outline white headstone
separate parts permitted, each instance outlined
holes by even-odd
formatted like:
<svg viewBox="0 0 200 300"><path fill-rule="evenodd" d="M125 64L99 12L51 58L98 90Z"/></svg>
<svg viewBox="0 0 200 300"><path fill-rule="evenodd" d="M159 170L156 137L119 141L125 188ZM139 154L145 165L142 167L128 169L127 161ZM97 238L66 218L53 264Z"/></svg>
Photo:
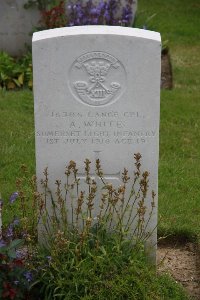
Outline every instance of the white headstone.
<svg viewBox="0 0 200 300"><path fill-rule="evenodd" d="M150 172L149 192L153 190L157 194L158 176L159 132L160 77L161 42L159 33L138 29L119 27L97 26L85 26L50 30L35 33L33 37L33 57L36 141L36 163L37 177L42 179L44 169L47 165L50 175L49 184L53 191L55 179L61 178L67 163L73 159L78 165L80 178L84 178L84 160L88 157L94 164L95 158L100 158L104 173L107 181L120 184L120 174L125 166L132 173L134 168L133 153L140 153L142 157L142 169ZM148 226L148 230L153 232L148 242L149 247L154 247L151 251L151 256L155 256L157 236L156 232L157 218L157 195L156 196L156 206ZM151 209L151 196L147 205L147 217Z"/></svg>

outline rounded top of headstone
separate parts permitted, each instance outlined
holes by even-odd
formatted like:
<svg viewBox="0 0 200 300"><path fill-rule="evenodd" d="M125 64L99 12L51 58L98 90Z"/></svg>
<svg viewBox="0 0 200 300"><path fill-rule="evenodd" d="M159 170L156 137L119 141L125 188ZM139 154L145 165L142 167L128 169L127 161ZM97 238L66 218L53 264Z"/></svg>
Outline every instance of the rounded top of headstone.
<svg viewBox="0 0 200 300"><path fill-rule="evenodd" d="M60 37L68 36L73 35L71 36L78 35L100 35L98 34L107 35L129 36L135 37L153 40L160 42L161 42L161 40L160 33L152 31L142 29L126 27L118 26L96 25L90 25L86 26L80 26L66 27L47 30L40 31L33 34L33 40L31 41L35 42L41 40Z"/></svg>

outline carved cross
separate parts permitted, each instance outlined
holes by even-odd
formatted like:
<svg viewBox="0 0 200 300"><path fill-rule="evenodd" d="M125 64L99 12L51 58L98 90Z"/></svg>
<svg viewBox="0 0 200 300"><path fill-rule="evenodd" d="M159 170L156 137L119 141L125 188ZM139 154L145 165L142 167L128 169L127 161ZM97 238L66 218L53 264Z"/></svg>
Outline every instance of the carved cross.
<svg viewBox="0 0 200 300"><path fill-rule="evenodd" d="M118 173L114 173L104 174L103 177L105 180L120 180L120 171L116 172ZM94 151L93 150L94 154L95 162L98 158L99 159L101 163L100 153L103 152L98 150ZM90 173L91 177L93 177L95 180L97 184L101 182L101 180L97 175L95 172L94 173ZM80 179L86 179L85 173L77 173L77 177Z"/></svg>

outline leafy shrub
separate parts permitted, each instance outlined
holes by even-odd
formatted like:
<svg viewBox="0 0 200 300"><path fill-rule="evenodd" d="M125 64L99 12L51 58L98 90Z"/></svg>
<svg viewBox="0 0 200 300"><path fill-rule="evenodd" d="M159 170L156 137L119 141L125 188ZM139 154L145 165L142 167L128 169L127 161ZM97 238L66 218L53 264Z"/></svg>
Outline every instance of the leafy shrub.
<svg viewBox="0 0 200 300"><path fill-rule="evenodd" d="M32 88L32 58L31 53L28 53L21 58L19 59L15 59L11 57L11 56L4 52L0 52L0 88L11 89L20 88L24 86L29 86L27 87Z"/></svg>

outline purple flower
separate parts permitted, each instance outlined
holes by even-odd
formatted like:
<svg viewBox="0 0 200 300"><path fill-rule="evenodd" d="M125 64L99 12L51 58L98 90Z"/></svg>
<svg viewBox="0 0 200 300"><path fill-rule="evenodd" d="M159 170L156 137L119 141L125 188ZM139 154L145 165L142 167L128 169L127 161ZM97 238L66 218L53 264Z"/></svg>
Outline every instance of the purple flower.
<svg viewBox="0 0 200 300"><path fill-rule="evenodd" d="M9 201L12 205L13 204L15 200L16 200L19 195L19 193L17 192L15 192L10 196Z"/></svg>
<svg viewBox="0 0 200 300"><path fill-rule="evenodd" d="M52 258L51 256L48 256L46 257L49 263L51 262Z"/></svg>
<svg viewBox="0 0 200 300"><path fill-rule="evenodd" d="M24 273L24 275L27 281L30 282L33 280L33 276L31 272L29 271L28 271Z"/></svg>
<svg viewBox="0 0 200 300"><path fill-rule="evenodd" d="M6 243L2 238L0 241L0 248L5 246L6 244Z"/></svg>
<svg viewBox="0 0 200 300"><path fill-rule="evenodd" d="M23 260L23 259L28 257L28 249L25 247L24 247L20 249L16 249L16 255L17 259L22 260Z"/></svg>
<svg viewBox="0 0 200 300"><path fill-rule="evenodd" d="M101 0L99 3L98 8L102 10L102 8L103 10L105 6L105 2Z"/></svg>
<svg viewBox="0 0 200 300"><path fill-rule="evenodd" d="M8 227L6 233L6 237L10 239L11 238L12 238L14 233L13 232L13 224L11 223Z"/></svg>
<svg viewBox="0 0 200 300"><path fill-rule="evenodd" d="M93 15L97 14L97 9L95 7L90 10L91 15Z"/></svg>
<svg viewBox="0 0 200 300"><path fill-rule="evenodd" d="M92 0L87 0L84 4L79 0L74 3L72 1L68 6L69 12L69 16L68 20L69 20L68 26L91 25L101 24L112 25L116 25L120 24L126 26L130 24L132 17L132 11L131 4L133 0L126 0L127 4L123 7L121 5L119 0L101 0L97 3ZM117 17L117 11L121 12L121 18Z"/></svg>
<svg viewBox="0 0 200 300"><path fill-rule="evenodd" d="M132 10L130 6L128 4L127 6L123 8L122 15L122 22L125 24L129 24L131 22L132 16Z"/></svg>
<svg viewBox="0 0 200 300"><path fill-rule="evenodd" d="M0 199L0 207L2 210L3 204L3 199Z"/></svg>
<svg viewBox="0 0 200 300"><path fill-rule="evenodd" d="M110 20L110 13L106 10L104 14L104 16L107 22L111 21Z"/></svg>
<svg viewBox="0 0 200 300"><path fill-rule="evenodd" d="M98 18L94 18L93 20L93 24L96 25L98 24Z"/></svg>
<svg viewBox="0 0 200 300"><path fill-rule="evenodd" d="M22 236L25 240L26 239L28 235L27 232L22 232Z"/></svg>
<svg viewBox="0 0 200 300"><path fill-rule="evenodd" d="M16 217L14 217L12 225L13 224L15 226L19 225L19 219Z"/></svg>

